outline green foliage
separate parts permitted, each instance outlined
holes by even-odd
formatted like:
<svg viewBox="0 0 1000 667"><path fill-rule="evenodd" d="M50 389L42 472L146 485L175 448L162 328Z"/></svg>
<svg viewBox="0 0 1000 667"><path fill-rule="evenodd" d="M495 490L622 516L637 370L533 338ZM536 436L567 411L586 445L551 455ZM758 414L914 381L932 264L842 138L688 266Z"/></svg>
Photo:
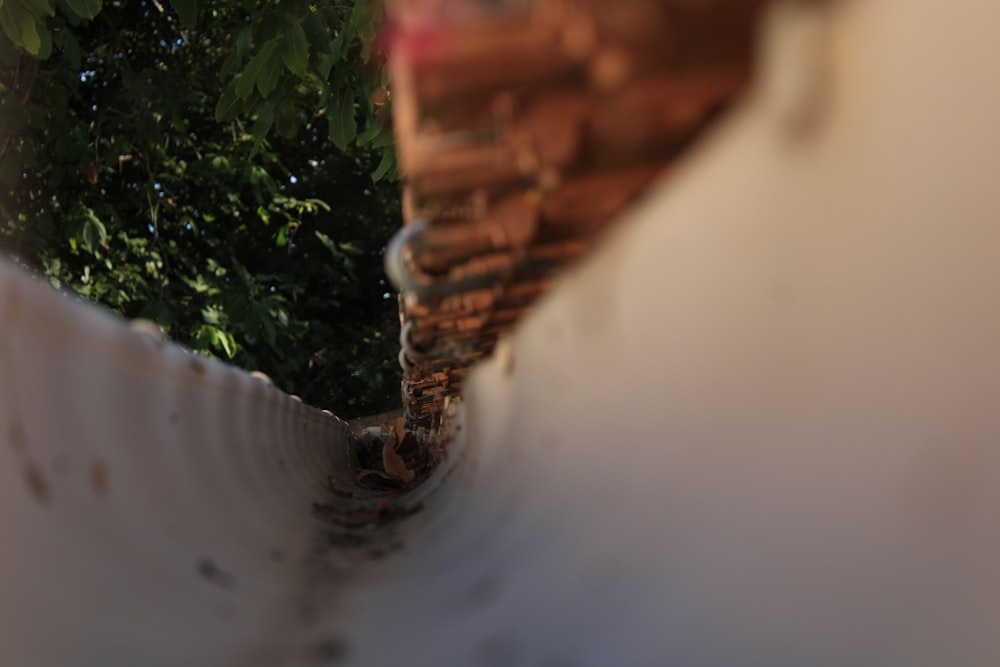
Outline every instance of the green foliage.
<svg viewBox="0 0 1000 667"><path fill-rule="evenodd" d="M360 147L379 134L387 134L389 108L382 62L384 55L375 48L378 25L382 17L382 0L316 3L306 0L169 0L170 13L158 0L140 0L143 21L151 17L171 23L176 35L187 48L197 40L209 42L224 88L218 96L214 116L219 123L241 117L253 121L254 155L273 128L284 138L292 138L299 127L310 119L326 116L330 138L339 149L346 150L356 141ZM70 64L80 69L79 45L70 30L102 13L102 0L56 0L60 12L52 0L0 0L0 59L15 67L21 52L42 60L50 58L54 45L62 47ZM395 173L395 156L391 150L381 151L386 167L375 180ZM106 10L110 14L126 11L124 0L114 0Z"/></svg>
<svg viewBox="0 0 1000 667"><path fill-rule="evenodd" d="M250 7L245 3L209 3L219 11L226 11L236 19L226 38L232 47L221 67L222 75L228 80L215 111L217 121L229 120L240 115L258 117L251 134L258 144L274 129L284 138L293 134L297 118L310 114L314 117L326 116L329 137L338 148L345 151L352 145L364 145L359 136L373 137L387 132L388 105L375 105L374 99L385 99L385 82L379 65L384 55L375 51L376 27L381 19L381 0L355 0L351 3L322 5L303 0L284 0L279 3L259 2ZM395 173L394 153L385 149L381 156L389 163L379 178Z"/></svg>
<svg viewBox="0 0 1000 667"><path fill-rule="evenodd" d="M200 352L268 373L278 386L347 418L398 407L397 319L381 270L383 243L400 224L397 188L381 179L392 173L391 143L380 124L385 112L371 109L365 92L379 74L362 66L378 15L371 2L324 7L295 2L267 3L184 0L98 3L92 0L2 0L8 11L0 52L0 249L41 272L56 286L71 289L124 315L156 320L172 338ZM331 132L334 108L339 122L335 138ZM25 16L33 20L36 44Z"/></svg>

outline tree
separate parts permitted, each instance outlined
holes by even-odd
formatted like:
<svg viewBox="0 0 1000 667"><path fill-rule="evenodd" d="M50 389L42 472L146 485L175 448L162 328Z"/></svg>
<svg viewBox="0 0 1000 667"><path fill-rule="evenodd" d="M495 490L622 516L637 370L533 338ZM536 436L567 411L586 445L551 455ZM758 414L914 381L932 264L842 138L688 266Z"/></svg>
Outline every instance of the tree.
<svg viewBox="0 0 1000 667"><path fill-rule="evenodd" d="M100 4L90 0L59 0L57 12L47 0L7 0L0 12L0 118L0 248L62 288L71 289L126 316L154 319L170 337L196 350L268 373L280 387L347 418L399 406L395 305L381 272L382 245L399 223L397 190L387 178L395 164L385 122L388 110L373 44L379 6L371 1L318 7L302 2L269 3L177 0L168 8L156 0Z"/></svg>

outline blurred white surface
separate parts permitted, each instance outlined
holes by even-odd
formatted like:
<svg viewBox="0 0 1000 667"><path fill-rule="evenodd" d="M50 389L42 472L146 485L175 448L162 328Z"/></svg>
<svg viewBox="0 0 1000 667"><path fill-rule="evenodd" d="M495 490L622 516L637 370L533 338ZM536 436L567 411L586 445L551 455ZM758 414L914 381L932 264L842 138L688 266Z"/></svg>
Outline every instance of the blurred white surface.
<svg viewBox="0 0 1000 667"><path fill-rule="evenodd" d="M327 610L305 636L293 608L308 596L305 565L281 570L268 553L278 543L297 564L316 528L303 510L321 487L344 427L235 372L207 363L199 374L186 352L158 346L81 307L40 292L0 264L0 652L11 665L605 665L996 665L1000 659L1000 287L1000 167L999 4L992 0L843 0L803 14L778 14L760 86L580 268L565 277L498 354L471 377L451 475L400 533L397 550L343 577L311 600ZM821 34L819 47L799 37Z"/></svg>

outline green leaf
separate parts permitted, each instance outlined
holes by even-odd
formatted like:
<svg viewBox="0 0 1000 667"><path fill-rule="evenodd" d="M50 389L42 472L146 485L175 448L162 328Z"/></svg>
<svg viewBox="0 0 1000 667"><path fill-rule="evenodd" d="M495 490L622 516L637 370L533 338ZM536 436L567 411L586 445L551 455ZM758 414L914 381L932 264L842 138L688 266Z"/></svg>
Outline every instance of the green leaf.
<svg viewBox="0 0 1000 667"><path fill-rule="evenodd" d="M328 236L317 230L313 233L319 241L335 256L333 257L340 259L342 255L335 242Z"/></svg>
<svg viewBox="0 0 1000 667"><path fill-rule="evenodd" d="M241 109L243 114L250 115L255 113L263 100L259 93L255 88L252 88L249 96L241 102Z"/></svg>
<svg viewBox="0 0 1000 667"><path fill-rule="evenodd" d="M377 182L383 178L395 167L396 159L395 150L393 146L389 146L384 149L382 154L382 158L378 166L371 176L373 182Z"/></svg>
<svg viewBox="0 0 1000 667"><path fill-rule="evenodd" d="M255 84L264 97L272 90L277 81L277 76L280 72L281 65L280 59L276 57L276 51L279 44L280 38L273 38L264 44L259 52L248 63L242 74L237 76L236 91L239 98L244 100L248 98L252 92ZM273 82L269 80L273 77Z"/></svg>
<svg viewBox="0 0 1000 667"><path fill-rule="evenodd" d="M9 0L0 4L0 25L10 41L19 46L23 44L20 32L20 21L21 17L24 13L23 8L17 3Z"/></svg>
<svg viewBox="0 0 1000 667"><path fill-rule="evenodd" d="M332 54L327 54L320 57L316 65L316 70L323 81L327 81L330 76L330 72L333 66L339 57Z"/></svg>
<svg viewBox="0 0 1000 667"><path fill-rule="evenodd" d="M371 144L371 148L376 149L383 149L394 145L394 138L391 132L385 132L377 135Z"/></svg>
<svg viewBox="0 0 1000 667"><path fill-rule="evenodd" d="M331 44L331 48L336 48L339 44L339 50L335 50L334 53L342 58L346 58L357 39L357 32L356 27L353 22L349 21L342 25L340 32Z"/></svg>
<svg viewBox="0 0 1000 667"><path fill-rule="evenodd" d="M238 99L243 100L247 100L253 91L256 74L256 68L251 72L251 66L255 64L252 60L245 70L234 78L233 84L233 88Z"/></svg>
<svg viewBox="0 0 1000 667"><path fill-rule="evenodd" d="M217 122L223 122L231 120L238 114L240 106L240 100L237 94L237 90L238 80L233 80L220 97L215 109L215 118Z"/></svg>
<svg viewBox="0 0 1000 667"><path fill-rule="evenodd" d="M314 51L326 54L331 53L331 33L321 15L318 11L312 10L304 19L303 24L303 28Z"/></svg>
<svg viewBox="0 0 1000 667"><path fill-rule="evenodd" d="M277 320L279 325L284 329L287 329L290 321L289 315L286 309L280 305L275 305L269 308L269 313ZM279 303L283 301L283 298L278 297L271 299L272 303Z"/></svg>
<svg viewBox="0 0 1000 667"><path fill-rule="evenodd" d="M259 150L261 142L273 125L274 115L274 105L271 103L266 103L260 109L251 130L251 134L254 140L254 144L251 153L251 157L255 156Z"/></svg>
<svg viewBox="0 0 1000 667"><path fill-rule="evenodd" d="M209 161L210 167L218 172L227 172L231 167L231 163L228 157L221 155L216 155ZM210 223L215 220L215 216L206 212L202 214L202 218L206 223Z"/></svg>
<svg viewBox="0 0 1000 667"><path fill-rule="evenodd" d="M28 12L35 16L46 16L53 17L55 14L55 10L51 0L20 0Z"/></svg>
<svg viewBox="0 0 1000 667"><path fill-rule="evenodd" d="M333 57L338 60L342 59L346 50L345 44L348 43L343 32L340 32L330 43L330 52Z"/></svg>
<svg viewBox="0 0 1000 667"><path fill-rule="evenodd" d="M369 0L356 0L352 12L351 23L355 28L359 36L364 44L369 44L374 41L376 34L376 24L379 17L379 13L380 3Z"/></svg>
<svg viewBox="0 0 1000 667"><path fill-rule="evenodd" d="M210 286L204 281L204 277L200 274L197 274L194 279L182 276L183 282L188 285L191 289L200 294L208 291ZM204 309L202 312L203 318L205 315Z"/></svg>
<svg viewBox="0 0 1000 667"><path fill-rule="evenodd" d="M51 56L53 45L51 32L48 29L44 24L38 24L39 29L38 34L40 40L40 44L38 52L36 56L39 60L44 60Z"/></svg>
<svg viewBox="0 0 1000 667"><path fill-rule="evenodd" d="M236 349L236 345L234 337L229 333L209 324L205 324L198 327L195 334L195 344L201 351L210 352L212 348L221 348L228 358L232 359L235 355Z"/></svg>
<svg viewBox="0 0 1000 667"><path fill-rule="evenodd" d="M217 333L217 342L223 349L228 358L231 359L235 356L237 347L235 340L232 334L219 330Z"/></svg>
<svg viewBox="0 0 1000 667"><path fill-rule="evenodd" d="M23 46L25 51L36 57L42 58L42 39L38 34L38 27L33 16L29 10L16 0L8 0L0 6L0 22L11 41L18 45ZM52 52L52 43L51 38L48 42L48 51Z"/></svg>
<svg viewBox="0 0 1000 667"><path fill-rule="evenodd" d="M197 4L197 0L171 0L171 4L176 12L183 26L190 28L194 28L197 23L198 8Z"/></svg>
<svg viewBox="0 0 1000 667"><path fill-rule="evenodd" d="M357 138L356 142L358 146L363 146L375 139L379 134L382 129L381 123L370 119L365 129Z"/></svg>
<svg viewBox="0 0 1000 667"><path fill-rule="evenodd" d="M335 102L332 108L328 110L329 135L335 146L342 151L346 150L351 141L357 136L357 125L354 113L354 91L344 90Z"/></svg>
<svg viewBox="0 0 1000 667"><path fill-rule="evenodd" d="M293 73L301 77L306 76L308 68L309 43L305 32L300 24L294 24L285 32L281 46L281 55L283 63Z"/></svg>
<svg viewBox="0 0 1000 667"><path fill-rule="evenodd" d="M219 68L219 78L223 80L227 79L233 72L236 67L240 62L240 59L235 50L231 50Z"/></svg>
<svg viewBox="0 0 1000 667"><path fill-rule="evenodd" d="M238 58L242 58L248 51L250 47L252 38L252 27L248 25L241 29L236 38L236 44L235 53Z"/></svg>
<svg viewBox="0 0 1000 667"><path fill-rule="evenodd" d="M357 256L363 254L363 250L356 245L355 243L351 242L343 242L338 245L339 249L346 255L352 255Z"/></svg>
<svg viewBox="0 0 1000 667"><path fill-rule="evenodd" d="M102 4L101 0L65 0L68 6L78 16L85 19L91 19L97 16L101 9Z"/></svg>
<svg viewBox="0 0 1000 667"><path fill-rule="evenodd" d="M104 225L92 210L85 208L85 220L82 232L82 246L91 253L95 253L100 246L104 245L107 239L107 231Z"/></svg>
<svg viewBox="0 0 1000 667"><path fill-rule="evenodd" d="M201 311L203 320L208 324L217 325L221 322L222 313L219 307L215 305L203 307ZM201 281L202 277L199 275L197 280Z"/></svg>
<svg viewBox="0 0 1000 667"><path fill-rule="evenodd" d="M260 58L261 62L256 79L256 85L261 95L265 98L275 89L282 69L281 57L278 49L280 45L280 38L276 37L265 44L256 58Z"/></svg>

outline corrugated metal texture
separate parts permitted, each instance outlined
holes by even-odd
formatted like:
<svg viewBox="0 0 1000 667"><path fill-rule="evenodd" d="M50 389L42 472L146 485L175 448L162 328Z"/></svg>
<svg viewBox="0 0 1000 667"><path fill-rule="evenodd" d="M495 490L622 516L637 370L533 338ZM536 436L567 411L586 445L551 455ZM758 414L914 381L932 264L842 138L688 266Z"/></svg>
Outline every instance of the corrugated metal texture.
<svg viewBox="0 0 1000 667"><path fill-rule="evenodd" d="M391 64L394 119L400 163L406 180L405 227L389 247L386 267L401 292L403 391L409 423L433 426L448 397L460 394L469 365L489 355L495 343L550 286L554 272L584 255L607 223L635 199L747 85L759 0L626 0L617 2L556 0L481 2L398 0L390 4L394 20Z"/></svg>
<svg viewBox="0 0 1000 667"><path fill-rule="evenodd" d="M382 548L372 528L400 513L399 485L376 492L358 485L359 456L346 423L282 393L265 380L195 355L164 340L152 324L129 325L88 304L66 298L0 258L0 663L13 666L100 665L193 665L272 666L311 652L325 638L310 635L317 621L332 612L316 597L336 590L337 564L367 559L368 550Z"/></svg>

